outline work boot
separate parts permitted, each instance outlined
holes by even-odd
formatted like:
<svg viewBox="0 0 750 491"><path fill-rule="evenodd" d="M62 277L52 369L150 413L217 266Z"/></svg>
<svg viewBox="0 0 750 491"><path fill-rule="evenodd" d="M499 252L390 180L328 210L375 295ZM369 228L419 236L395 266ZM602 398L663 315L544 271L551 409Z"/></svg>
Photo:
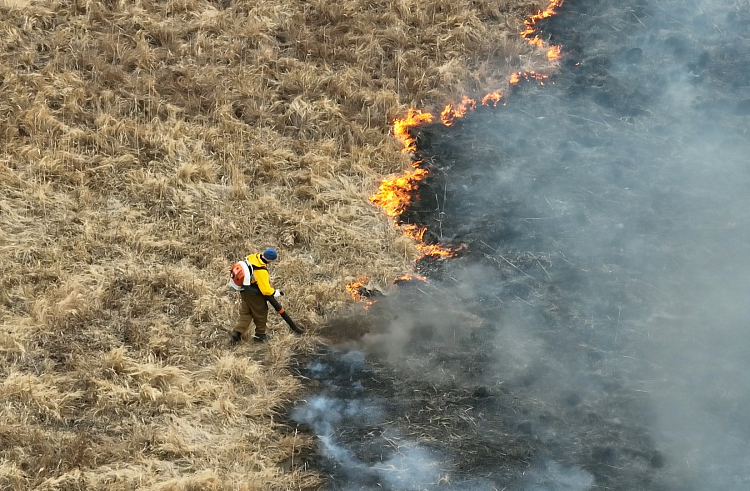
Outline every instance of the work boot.
<svg viewBox="0 0 750 491"><path fill-rule="evenodd" d="M231 334L231 343L232 345L236 345L241 341L242 335L241 333L237 331L233 331Z"/></svg>
<svg viewBox="0 0 750 491"><path fill-rule="evenodd" d="M264 332L263 334L255 334L253 337L253 341L258 343L262 343L266 342L267 338L267 336Z"/></svg>

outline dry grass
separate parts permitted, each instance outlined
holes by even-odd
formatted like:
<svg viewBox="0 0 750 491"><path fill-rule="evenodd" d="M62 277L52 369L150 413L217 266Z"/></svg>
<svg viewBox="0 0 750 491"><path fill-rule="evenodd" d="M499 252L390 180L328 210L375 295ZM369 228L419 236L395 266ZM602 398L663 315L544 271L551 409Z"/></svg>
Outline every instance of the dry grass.
<svg viewBox="0 0 750 491"><path fill-rule="evenodd" d="M285 472L279 464L313 443L308 435L287 435L276 416L300 391L300 383L285 370L292 355L312 349L315 337L292 338L276 318L270 345L228 350L226 331L231 325L235 298L225 290L226 271L235 258L271 244L279 248L282 259L272 272L294 318L313 331L350 301L343 285L363 273L383 285L409 268L416 251L367 200L383 176L409 165L388 133L391 120L411 105L443 104L461 94L477 95L502 85L510 72L544 57L518 39L521 21L539 2L475 0L223 1L0 0L0 487L11 489L299 489L317 486L319 476L303 468Z"/></svg>

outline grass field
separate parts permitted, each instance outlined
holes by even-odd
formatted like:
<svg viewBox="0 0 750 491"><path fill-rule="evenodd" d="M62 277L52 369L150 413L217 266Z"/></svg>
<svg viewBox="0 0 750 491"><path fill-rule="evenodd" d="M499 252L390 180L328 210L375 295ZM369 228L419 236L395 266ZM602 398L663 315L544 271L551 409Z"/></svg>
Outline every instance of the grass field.
<svg viewBox="0 0 750 491"><path fill-rule="evenodd" d="M321 484L315 470L295 467L292 456L315 442L278 422L280 412L299 395L303 385L286 370L291 356L312 352L327 321L351 302L344 285L363 274L382 287L409 270L418 250L368 199L383 178L410 166L390 132L392 120L411 107L437 108L465 94L475 97L506 86L509 73L543 65L546 52L520 39L524 19L547 2L520 0L424 0L118 1L66 1L0 0L0 462L0 486L4 489L309 489ZM311 333L294 339L273 315L270 344L229 349L227 330L232 327L236 298L225 289L227 269L237 258L269 246L277 247L281 259L270 273L293 317Z"/></svg>

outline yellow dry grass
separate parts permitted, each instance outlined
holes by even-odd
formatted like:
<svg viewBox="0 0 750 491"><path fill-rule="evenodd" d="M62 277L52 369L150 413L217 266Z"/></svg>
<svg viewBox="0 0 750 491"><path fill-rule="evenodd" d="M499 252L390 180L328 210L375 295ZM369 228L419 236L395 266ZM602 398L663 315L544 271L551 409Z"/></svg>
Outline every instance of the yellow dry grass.
<svg viewBox="0 0 750 491"><path fill-rule="evenodd" d="M0 489L161 489L313 489L321 480L312 470L279 465L313 443L310 436L292 433L279 420L278 413L300 393L300 382L286 371L290 357L313 349L315 337L292 338L276 317L270 326L275 338L266 346L228 349L226 329L231 328L236 299L225 288L227 268L235 259L273 244L282 257L271 273L293 317L313 332L349 302L344 285L363 273L382 285L407 270L417 251L367 200L383 177L409 165L388 133L391 121L409 106L441 105L465 93L476 95L503 85L508 73L543 59L544 54L520 41L521 22L540 2L521 0L310 0L168 0L0 0L0 447Z"/></svg>

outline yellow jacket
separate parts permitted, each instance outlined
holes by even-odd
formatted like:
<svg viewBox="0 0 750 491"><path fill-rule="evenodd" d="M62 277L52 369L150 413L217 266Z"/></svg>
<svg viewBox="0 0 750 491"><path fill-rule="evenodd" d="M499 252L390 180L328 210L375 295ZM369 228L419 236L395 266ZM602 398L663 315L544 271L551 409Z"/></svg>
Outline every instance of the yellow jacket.
<svg viewBox="0 0 750 491"><path fill-rule="evenodd" d="M245 258L253 268L253 277L250 284L257 284L260 291L264 296L270 296L275 293L275 289L271 286L269 274L266 268L267 264L261 258L261 253L249 255Z"/></svg>

